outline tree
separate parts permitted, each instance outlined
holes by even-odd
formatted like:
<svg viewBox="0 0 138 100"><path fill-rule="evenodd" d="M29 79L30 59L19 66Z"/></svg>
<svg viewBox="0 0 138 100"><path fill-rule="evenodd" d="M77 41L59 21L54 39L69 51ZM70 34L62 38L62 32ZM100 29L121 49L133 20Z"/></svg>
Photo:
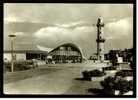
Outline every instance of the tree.
<svg viewBox="0 0 138 100"><path fill-rule="evenodd" d="M122 79L120 79L120 81L119 79L117 83L115 83L115 89L120 91L120 95L124 94L124 93L129 91L130 85L129 81Z"/></svg>
<svg viewBox="0 0 138 100"><path fill-rule="evenodd" d="M105 78L104 81L101 81L101 85L103 88L105 96L106 95L114 95L115 90L114 89L114 79L115 81L114 77L108 76L110 77Z"/></svg>

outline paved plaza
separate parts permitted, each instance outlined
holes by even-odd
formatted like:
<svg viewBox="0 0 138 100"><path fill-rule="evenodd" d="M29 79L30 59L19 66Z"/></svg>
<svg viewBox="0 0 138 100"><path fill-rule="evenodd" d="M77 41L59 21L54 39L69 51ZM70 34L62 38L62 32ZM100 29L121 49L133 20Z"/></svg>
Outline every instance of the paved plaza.
<svg viewBox="0 0 138 100"><path fill-rule="evenodd" d="M82 76L81 72L87 69L91 70L96 69L98 69L102 67L105 67L106 64L100 64L96 63L94 64L76 64L76 66L74 65L71 66L71 64L67 65L61 64L61 66L57 65L59 66L45 65L41 66L35 69L27 70L28 71L15 72L11 73L9 72L5 74L4 75L4 93L7 94L73 94L90 95L94 95L94 93L92 93L88 92L88 89L91 88L101 88L99 81L93 80L95 81L91 81L77 80L77 79L82 77ZM81 66L82 65L84 66Z"/></svg>

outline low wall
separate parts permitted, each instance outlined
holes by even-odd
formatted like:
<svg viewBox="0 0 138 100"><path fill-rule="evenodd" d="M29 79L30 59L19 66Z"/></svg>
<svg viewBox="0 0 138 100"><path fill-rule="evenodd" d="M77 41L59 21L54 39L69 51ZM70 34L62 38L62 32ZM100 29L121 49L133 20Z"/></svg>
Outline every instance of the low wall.
<svg viewBox="0 0 138 100"><path fill-rule="evenodd" d="M105 78L105 76L100 76L102 77L91 77L91 80L94 81L103 81Z"/></svg>
<svg viewBox="0 0 138 100"><path fill-rule="evenodd" d="M117 72L117 70L105 70L106 73L110 73L113 74Z"/></svg>
<svg viewBox="0 0 138 100"><path fill-rule="evenodd" d="M45 61L37 60L37 64L38 66L43 65L47 64L46 63Z"/></svg>

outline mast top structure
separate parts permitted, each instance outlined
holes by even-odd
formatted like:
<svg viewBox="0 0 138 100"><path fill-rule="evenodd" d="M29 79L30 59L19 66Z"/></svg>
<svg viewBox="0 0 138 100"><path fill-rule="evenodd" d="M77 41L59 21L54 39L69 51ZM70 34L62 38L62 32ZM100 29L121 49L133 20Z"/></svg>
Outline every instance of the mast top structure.
<svg viewBox="0 0 138 100"><path fill-rule="evenodd" d="M104 27L103 18L101 17L99 17L97 21L97 27Z"/></svg>
<svg viewBox="0 0 138 100"><path fill-rule="evenodd" d="M16 37L16 35L14 34L11 34L7 36L11 37Z"/></svg>

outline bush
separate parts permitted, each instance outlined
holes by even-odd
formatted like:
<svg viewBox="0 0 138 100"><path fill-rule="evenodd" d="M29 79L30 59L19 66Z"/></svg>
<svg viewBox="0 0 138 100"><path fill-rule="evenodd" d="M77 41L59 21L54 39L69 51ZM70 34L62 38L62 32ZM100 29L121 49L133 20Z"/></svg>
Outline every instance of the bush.
<svg viewBox="0 0 138 100"><path fill-rule="evenodd" d="M90 73L91 77L95 76L93 77L98 76L105 76L103 75L107 74L102 71L96 70L92 70L94 71L90 71Z"/></svg>
<svg viewBox="0 0 138 100"><path fill-rule="evenodd" d="M30 69L28 65L26 64L19 63L15 63L14 66L14 70L16 71L20 71Z"/></svg>
<svg viewBox="0 0 138 100"><path fill-rule="evenodd" d="M15 62L14 63L14 71L18 71L27 70L33 67L30 66L33 66L33 62L31 61L17 61ZM5 61L4 66L4 72L8 71L9 73L11 70L11 63L8 62L7 64Z"/></svg>
<svg viewBox="0 0 138 100"><path fill-rule="evenodd" d="M129 85L128 90L133 90L133 80L131 81L129 81Z"/></svg>
<svg viewBox="0 0 138 100"><path fill-rule="evenodd" d="M115 83L115 88L114 86L115 89L120 91L120 95L124 94L124 93L129 91L130 89L129 90L130 86L129 81L121 79L120 81L119 79L117 83Z"/></svg>
<svg viewBox="0 0 138 100"><path fill-rule="evenodd" d="M11 66L9 62L4 62L4 72L8 71L9 73L11 70Z"/></svg>
<svg viewBox="0 0 138 100"><path fill-rule="evenodd" d="M133 90L133 81L129 81L125 80L122 78L119 79L119 80L114 77L110 77L110 76L106 78L103 80L105 81L101 81L101 86L102 86L104 91L106 95L109 94L110 95L114 94L114 90L119 90L120 91L120 95L124 94L124 93L129 91L132 90ZM111 92L113 93L110 93Z"/></svg>
<svg viewBox="0 0 138 100"><path fill-rule="evenodd" d="M83 76L83 78L87 79L91 79L91 77L97 77L104 76L106 73L103 72L98 70L93 70L91 71L84 71L82 72Z"/></svg>
<svg viewBox="0 0 138 100"><path fill-rule="evenodd" d="M108 76L110 77L105 78L104 81L101 81L101 85L103 88L104 94L107 95L114 95L115 90L114 89L114 77Z"/></svg>
<svg viewBox="0 0 138 100"><path fill-rule="evenodd" d="M115 76L120 76L124 77L129 76L133 76L133 71L131 70L122 70L118 72L116 72Z"/></svg>
<svg viewBox="0 0 138 100"><path fill-rule="evenodd" d="M83 74L83 78L88 79L88 80L91 79L91 76L89 72L87 71L83 71L82 74Z"/></svg>
<svg viewBox="0 0 138 100"><path fill-rule="evenodd" d="M117 68L118 67L110 66L112 67L106 67L102 69L104 70L116 70Z"/></svg>
<svg viewBox="0 0 138 100"><path fill-rule="evenodd" d="M114 89L114 79L115 81L114 77L108 76L110 77L105 78L104 81L101 81L101 86L106 89Z"/></svg>

